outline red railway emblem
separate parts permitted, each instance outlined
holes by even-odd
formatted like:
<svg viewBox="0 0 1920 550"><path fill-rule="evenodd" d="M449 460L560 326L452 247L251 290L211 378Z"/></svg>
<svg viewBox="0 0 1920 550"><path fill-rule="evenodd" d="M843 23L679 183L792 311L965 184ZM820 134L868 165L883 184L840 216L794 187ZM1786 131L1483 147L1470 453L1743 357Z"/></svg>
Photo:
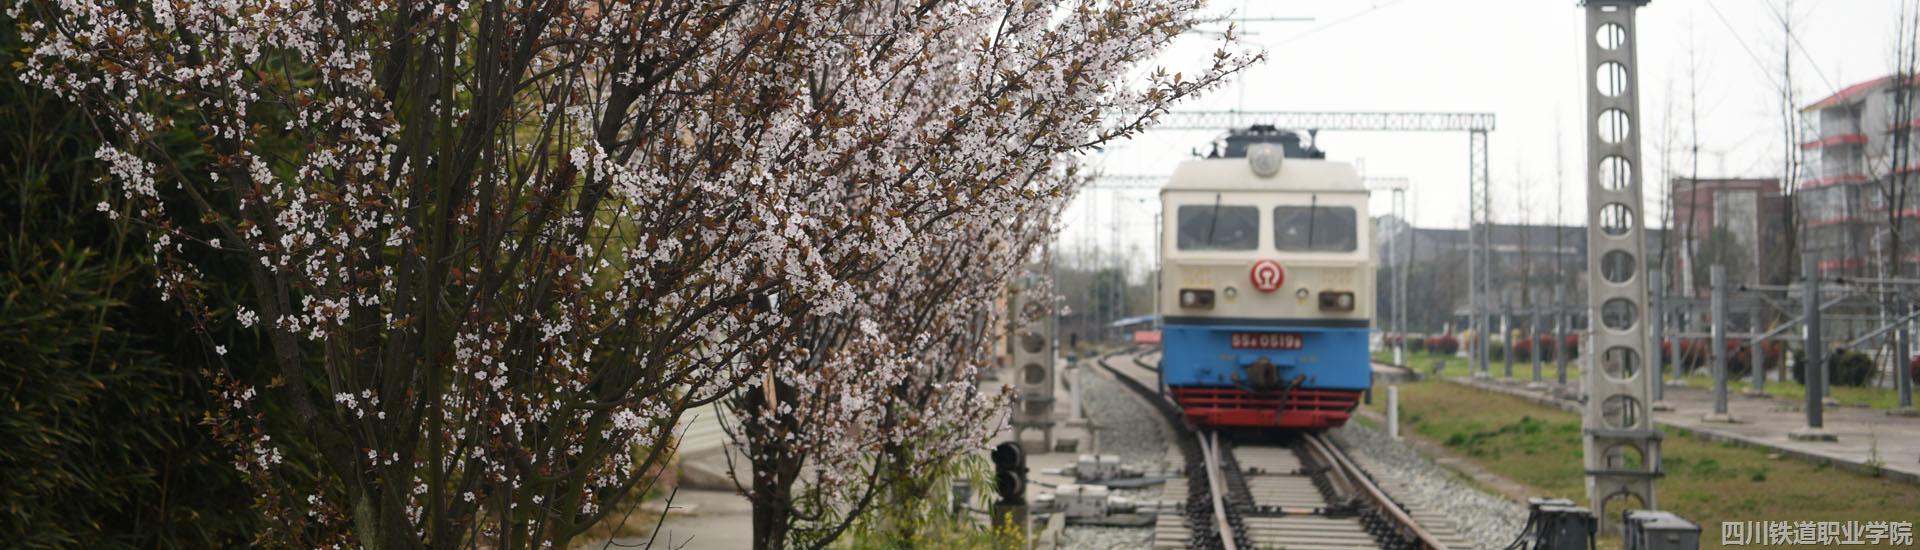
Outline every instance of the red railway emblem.
<svg viewBox="0 0 1920 550"><path fill-rule="evenodd" d="M1270 293L1276 291L1283 285L1285 278L1285 270L1278 262L1271 260L1261 260L1252 266L1250 274L1250 280L1255 289L1264 293Z"/></svg>

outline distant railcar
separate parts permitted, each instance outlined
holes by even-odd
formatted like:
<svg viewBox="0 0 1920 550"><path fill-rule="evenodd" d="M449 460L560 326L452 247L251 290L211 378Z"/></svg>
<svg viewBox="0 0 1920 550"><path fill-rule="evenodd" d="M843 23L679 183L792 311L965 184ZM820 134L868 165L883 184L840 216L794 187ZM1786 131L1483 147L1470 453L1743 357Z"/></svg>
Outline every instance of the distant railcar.
<svg viewBox="0 0 1920 550"><path fill-rule="evenodd" d="M1224 150L1210 158L1182 162L1161 192L1163 215L1159 299L1163 322L1161 383L1189 419L1200 426L1283 428L1315 430L1343 425L1372 382L1367 343L1374 306L1372 253L1367 190L1351 164L1330 161L1292 132L1259 127L1229 134Z"/></svg>

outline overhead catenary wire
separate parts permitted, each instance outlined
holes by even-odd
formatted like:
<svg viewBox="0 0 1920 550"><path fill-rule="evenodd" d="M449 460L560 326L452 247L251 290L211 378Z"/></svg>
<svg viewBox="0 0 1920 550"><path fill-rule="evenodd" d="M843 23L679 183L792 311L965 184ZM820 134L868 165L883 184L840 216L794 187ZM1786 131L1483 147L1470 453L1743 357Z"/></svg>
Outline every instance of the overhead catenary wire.
<svg viewBox="0 0 1920 550"><path fill-rule="evenodd" d="M1365 10L1351 14L1323 25L1313 28L1273 44L1269 47L1283 46L1323 31L1343 24L1378 11L1401 3L1406 0L1390 0L1383 3L1375 3Z"/></svg>
<svg viewBox="0 0 1920 550"><path fill-rule="evenodd" d="M1787 36L1790 43L1789 47L1798 50L1827 88L1830 94L1837 93L1838 89L1827 76L1796 34L1789 32ZM1776 20L1784 24L1788 23L1792 15L1781 8L1777 8L1769 2L1768 6L1775 16Z"/></svg>
<svg viewBox="0 0 1920 550"><path fill-rule="evenodd" d="M1774 88L1778 89L1785 86L1775 78L1771 70L1749 45L1740 31L1735 28L1713 0L1707 0L1707 5L1748 56L1756 65ZM1798 46L1802 54L1808 61L1822 81L1828 88L1830 94L1838 91L1810 55L1800 43L1797 37L1789 35L1792 43L1789 47ZM1777 10L1773 10L1776 16L1780 16ZM1772 10L1770 3L1768 8Z"/></svg>

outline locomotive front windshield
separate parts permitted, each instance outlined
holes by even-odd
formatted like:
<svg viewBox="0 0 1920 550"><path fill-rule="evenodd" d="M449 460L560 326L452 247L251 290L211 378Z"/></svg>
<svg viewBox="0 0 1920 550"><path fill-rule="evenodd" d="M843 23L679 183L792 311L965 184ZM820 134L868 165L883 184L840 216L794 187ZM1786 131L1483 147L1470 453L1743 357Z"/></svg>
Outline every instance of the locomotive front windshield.
<svg viewBox="0 0 1920 550"><path fill-rule="evenodd" d="M1258 246L1259 208L1252 206L1223 206L1216 203L1212 205L1183 205L1177 209L1177 248L1181 250L1215 250L1246 251L1255 250Z"/></svg>
<svg viewBox="0 0 1920 550"><path fill-rule="evenodd" d="M1274 209L1274 231L1276 248L1281 251L1348 252L1356 250L1357 244L1356 212L1354 208L1342 206L1322 206L1315 204L1307 206L1279 206Z"/></svg>

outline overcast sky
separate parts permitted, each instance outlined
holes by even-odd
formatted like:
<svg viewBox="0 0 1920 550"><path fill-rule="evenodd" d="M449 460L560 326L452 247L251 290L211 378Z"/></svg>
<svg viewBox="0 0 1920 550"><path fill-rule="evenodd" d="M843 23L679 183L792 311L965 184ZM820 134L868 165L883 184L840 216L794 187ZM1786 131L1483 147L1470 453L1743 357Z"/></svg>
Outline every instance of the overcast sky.
<svg viewBox="0 0 1920 550"><path fill-rule="evenodd" d="M1224 88L1183 108L1260 110L1493 112L1498 117L1489 152L1496 222L1582 223L1584 197L1583 12L1574 0L1214 0L1210 9L1221 14L1244 13L1249 17L1313 17L1313 22L1254 22L1244 26L1246 45L1267 49L1270 58ZM1784 0L1656 0L1639 10L1641 125L1648 212L1658 213L1667 163L1684 176L1689 170L1688 86L1697 86L1701 177L1774 177L1779 174L1782 143L1777 85L1785 41L1776 14ZM1795 0L1794 85L1808 104L1848 85L1889 73L1897 0ZM1322 132L1318 142L1333 160L1360 162L1367 176L1410 178L1411 219L1422 227L1465 227L1467 218L1468 137L1463 133L1384 133ZM1153 190L1087 191L1067 213L1062 241L1066 249L1089 246L1134 252L1142 269L1151 261L1157 196ZM1220 132L1158 131L1105 151L1089 159L1110 174L1163 175ZM1183 39L1157 63L1172 70L1193 67L1216 46L1218 38L1197 34ZM1669 160L1661 158L1668 127L1678 132ZM1375 199L1375 214L1387 212L1383 193Z"/></svg>

